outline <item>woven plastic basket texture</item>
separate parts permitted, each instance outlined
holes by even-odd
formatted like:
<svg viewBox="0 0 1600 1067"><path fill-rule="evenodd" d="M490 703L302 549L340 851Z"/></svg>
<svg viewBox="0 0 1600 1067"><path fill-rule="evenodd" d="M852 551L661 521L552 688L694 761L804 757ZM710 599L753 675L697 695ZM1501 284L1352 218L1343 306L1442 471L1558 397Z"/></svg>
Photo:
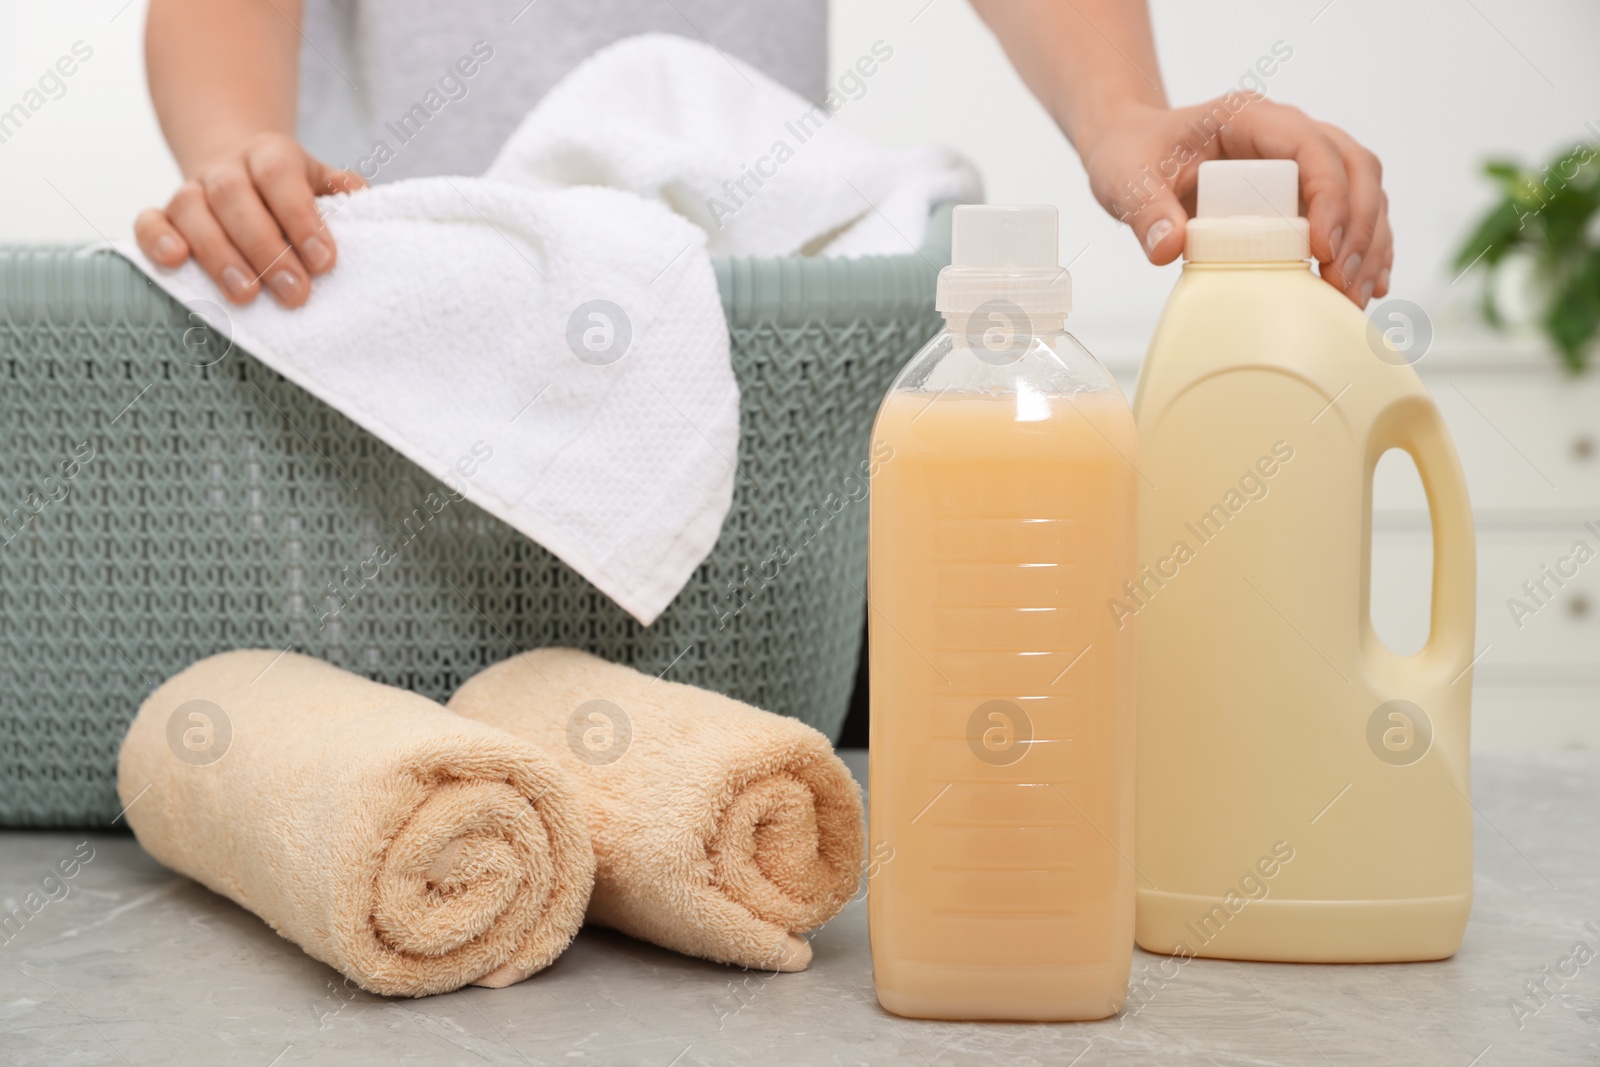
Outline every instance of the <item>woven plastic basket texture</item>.
<svg viewBox="0 0 1600 1067"><path fill-rule="evenodd" d="M227 346L118 257L59 248L0 248L0 747L0 826L108 825L118 814L114 770L120 738L144 696L164 679L205 655L237 647L291 648L440 700L482 667L532 646L569 645L797 717L835 737L847 708L863 625L867 512L860 469L875 408L894 373L939 326L932 299L936 268L948 260L948 210L937 212L927 246L916 254L863 260L733 259L716 262L741 394L741 440L734 500L714 550L670 608L646 629L547 551L458 497L435 513L444 488L348 419L238 350L204 366ZM376 566L382 544L394 559Z"/></svg>

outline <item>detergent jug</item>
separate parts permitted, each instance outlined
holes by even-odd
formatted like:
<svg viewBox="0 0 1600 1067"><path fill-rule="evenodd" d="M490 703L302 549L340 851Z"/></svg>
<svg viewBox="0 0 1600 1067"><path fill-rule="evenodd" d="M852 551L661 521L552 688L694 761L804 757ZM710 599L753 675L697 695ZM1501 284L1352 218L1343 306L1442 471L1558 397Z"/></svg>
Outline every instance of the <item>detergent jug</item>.
<svg viewBox="0 0 1600 1067"><path fill-rule="evenodd" d="M1445 423L1410 363L1349 300L1311 273L1307 220L1298 217L1298 174L1289 161L1217 161L1200 167L1197 216L1189 225L1184 263L1142 367L1134 408L1140 440L1141 532L1137 567L1105 610L1140 633L1136 807L1137 941L1150 951L1251 960L1373 962L1444 958L1459 947L1472 895L1472 807L1469 800L1469 712L1474 654L1475 544L1466 486ZM1410 453L1426 490L1432 523L1433 560L1430 635L1416 655L1396 655L1374 634L1369 605L1373 471L1391 447Z"/></svg>

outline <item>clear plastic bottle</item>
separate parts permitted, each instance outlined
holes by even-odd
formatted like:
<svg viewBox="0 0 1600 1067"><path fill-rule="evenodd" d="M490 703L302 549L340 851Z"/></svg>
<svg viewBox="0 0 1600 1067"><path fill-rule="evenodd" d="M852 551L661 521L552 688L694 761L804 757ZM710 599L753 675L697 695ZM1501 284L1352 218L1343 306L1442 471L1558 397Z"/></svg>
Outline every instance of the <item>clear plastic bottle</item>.
<svg viewBox="0 0 1600 1067"><path fill-rule="evenodd" d="M869 571L871 712L870 835L876 863L868 885L875 988L881 1005L900 1016L954 1019L1079 1020L1112 1016L1125 1000L1133 937L1132 827L1135 651L1133 626L1115 627L1105 606L1132 572L1137 533L1136 434L1129 406L1109 373L1062 327L1071 303L1070 277L1058 264L1055 208L969 206L955 211L952 265L940 273L937 305L948 325L902 370L880 408L873 435Z"/></svg>

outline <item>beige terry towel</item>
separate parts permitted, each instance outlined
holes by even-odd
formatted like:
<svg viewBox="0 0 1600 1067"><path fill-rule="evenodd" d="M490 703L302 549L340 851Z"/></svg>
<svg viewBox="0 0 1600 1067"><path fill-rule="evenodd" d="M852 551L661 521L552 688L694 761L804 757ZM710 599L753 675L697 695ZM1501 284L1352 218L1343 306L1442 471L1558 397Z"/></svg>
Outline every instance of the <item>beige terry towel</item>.
<svg viewBox="0 0 1600 1067"><path fill-rule="evenodd" d="M572 649L544 649L512 658L475 675L450 699L449 709L528 739L558 759L587 800L598 871L587 919L674 950L724 963L774 970L803 970L811 960L810 942L794 935L823 924L840 910L858 887L864 849L860 790L824 735L798 722L695 687L659 680Z"/></svg>
<svg viewBox="0 0 1600 1067"><path fill-rule="evenodd" d="M309 657L250 649L213 656L172 677L145 700L121 747L118 788L130 826L153 857L254 912L285 937L374 993L417 996L453 990L469 983L500 988L549 965L577 933L592 886L594 863L580 802L556 764L522 740L451 714L426 698L367 680Z"/></svg>

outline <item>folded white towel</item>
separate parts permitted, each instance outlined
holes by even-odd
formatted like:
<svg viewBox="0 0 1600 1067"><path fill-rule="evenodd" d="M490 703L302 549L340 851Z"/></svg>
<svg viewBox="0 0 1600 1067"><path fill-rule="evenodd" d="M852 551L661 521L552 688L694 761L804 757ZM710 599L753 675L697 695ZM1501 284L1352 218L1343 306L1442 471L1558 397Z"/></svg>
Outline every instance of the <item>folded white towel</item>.
<svg viewBox="0 0 1600 1067"><path fill-rule="evenodd" d="M846 255L908 253L921 241L932 204L980 195L973 169L950 152L879 149L771 80L700 43L657 34L615 44L578 67L532 111L483 178L419 178L319 201L341 259L303 308L286 312L265 296L245 308L227 306L194 262L168 272L129 247L117 248L154 281L261 361L340 411L479 506L546 547L647 626L670 603L714 545L730 503L738 445L738 390L710 254L777 255L819 250ZM748 168L773 174L757 186Z"/></svg>

